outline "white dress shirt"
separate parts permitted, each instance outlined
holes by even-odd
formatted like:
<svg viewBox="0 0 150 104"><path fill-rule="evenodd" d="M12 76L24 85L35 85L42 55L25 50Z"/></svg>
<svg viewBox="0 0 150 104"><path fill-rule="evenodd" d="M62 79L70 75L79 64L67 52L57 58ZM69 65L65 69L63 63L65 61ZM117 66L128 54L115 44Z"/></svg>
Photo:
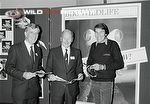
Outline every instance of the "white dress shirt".
<svg viewBox="0 0 150 104"><path fill-rule="evenodd" d="M67 49L68 58L68 62L69 64L70 56L70 47L66 48L62 45L61 48L62 48L63 56L65 56L66 50Z"/></svg>
<svg viewBox="0 0 150 104"><path fill-rule="evenodd" d="M34 45L32 45L27 41L26 40L24 41L29 54L31 57L30 49L31 51L31 45L34 53L35 52L34 49Z"/></svg>

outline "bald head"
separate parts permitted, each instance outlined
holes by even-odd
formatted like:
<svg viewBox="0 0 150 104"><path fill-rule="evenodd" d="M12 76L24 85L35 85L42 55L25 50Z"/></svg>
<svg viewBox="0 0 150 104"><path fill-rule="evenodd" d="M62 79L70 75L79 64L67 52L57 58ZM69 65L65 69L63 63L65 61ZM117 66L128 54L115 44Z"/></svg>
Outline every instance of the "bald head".
<svg viewBox="0 0 150 104"><path fill-rule="evenodd" d="M70 29L66 29L62 32L60 40L62 45L66 48L70 47L71 44L73 40L73 35L72 31L68 30Z"/></svg>
<svg viewBox="0 0 150 104"><path fill-rule="evenodd" d="M72 39L73 37L73 32L71 30L67 29L66 29L62 32L61 37L64 37L62 36L68 34L71 35Z"/></svg>

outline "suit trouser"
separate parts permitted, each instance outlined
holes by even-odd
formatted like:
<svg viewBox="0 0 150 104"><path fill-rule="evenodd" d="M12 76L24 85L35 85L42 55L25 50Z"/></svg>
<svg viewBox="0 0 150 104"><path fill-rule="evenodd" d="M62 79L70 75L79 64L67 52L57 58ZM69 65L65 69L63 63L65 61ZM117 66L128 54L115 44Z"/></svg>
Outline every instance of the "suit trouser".
<svg viewBox="0 0 150 104"><path fill-rule="evenodd" d="M57 94L55 93L56 94L51 94L50 98L51 96L51 103L49 104L75 104L77 99L77 96L70 96L68 88L66 87L62 93L57 92ZM53 97L53 95L54 95L54 96Z"/></svg>
<svg viewBox="0 0 150 104"><path fill-rule="evenodd" d="M13 97L13 104L38 104L39 103L38 100L40 99L36 98L24 99L14 99Z"/></svg>
<svg viewBox="0 0 150 104"><path fill-rule="evenodd" d="M91 89L93 96L95 100L95 104L111 104L112 99L112 95L113 91L112 93L113 89L113 82L103 82L91 81L92 83L91 82L92 86L91 84Z"/></svg>

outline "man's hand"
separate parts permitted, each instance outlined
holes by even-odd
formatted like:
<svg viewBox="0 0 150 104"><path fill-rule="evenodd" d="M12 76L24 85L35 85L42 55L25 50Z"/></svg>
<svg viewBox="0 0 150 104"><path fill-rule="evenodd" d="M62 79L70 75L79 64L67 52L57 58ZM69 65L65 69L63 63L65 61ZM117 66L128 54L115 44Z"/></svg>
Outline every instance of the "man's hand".
<svg viewBox="0 0 150 104"><path fill-rule="evenodd" d="M28 72L24 72L23 75L23 77L27 80L32 79L30 78L36 77L36 73Z"/></svg>
<svg viewBox="0 0 150 104"><path fill-rule="evenodd" d="M78 80L83 80L83 75L84 74L80 73L78 75Z"/></svg>
<svg viewBox="0 0 150 104"><path fill-rule="evenodd" d="M89 77L88 73L87 69L88 71L87 67L83 67L83 71L86 77Z"/></svg>
<svg viewBox="0 0 150 104"><path fill-rule="evenodd" d="M46 73L42 70L34 72L37 74L35 75L37 75L41 78L42 76L43 78L45 74Z"/></svg>

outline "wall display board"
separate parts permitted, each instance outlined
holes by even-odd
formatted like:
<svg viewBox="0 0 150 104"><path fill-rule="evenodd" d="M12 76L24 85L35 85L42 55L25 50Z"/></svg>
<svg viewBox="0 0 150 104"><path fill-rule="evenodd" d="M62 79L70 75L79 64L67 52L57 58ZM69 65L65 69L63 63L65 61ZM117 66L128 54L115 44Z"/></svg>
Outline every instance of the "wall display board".
<svg viewBox="0 0 150 104"><path fill-rule="evenodd" d="M1 23L0 28L0 55L7 55L10 47L14 42L14 32L13 23L13 19L5 16L0 16L0 25Z"/></svg>
<svg viewBox="0 0 150 104"><path fill-rule="evenodd" d="M90 6L76 7L62 8L61 12L62 16L62 31L66 28L71 30L75 33L76 37L76 41L80 48L82 52L83 59L83 63L86 64L87 57L89 52L89 48L93 40L94 36L94 32L93 30L95 25L99 23L105 23L108 27L110 31L108 38L117 42L119 45L121 49L125 64L124 68L116 72L117 76L115 81L117 86L115 89L114 102L114 104L139 104L139 92L140 70L140 63L146 62L148 61L146 52L145 47L142 48L140 47L141 43L141 3L133 3L129 4L118 4L108 5ZM87 98L90 94L90 88L88 82L89 81L86 81L80 84L81 92L79 96L79 101L93 102L92 98L92 94L91 93L91 98ZM142 58L138 56L142 54ZM137 60L135 59L140 58ZM86 93L88 92L89 94Z"/></svg>

